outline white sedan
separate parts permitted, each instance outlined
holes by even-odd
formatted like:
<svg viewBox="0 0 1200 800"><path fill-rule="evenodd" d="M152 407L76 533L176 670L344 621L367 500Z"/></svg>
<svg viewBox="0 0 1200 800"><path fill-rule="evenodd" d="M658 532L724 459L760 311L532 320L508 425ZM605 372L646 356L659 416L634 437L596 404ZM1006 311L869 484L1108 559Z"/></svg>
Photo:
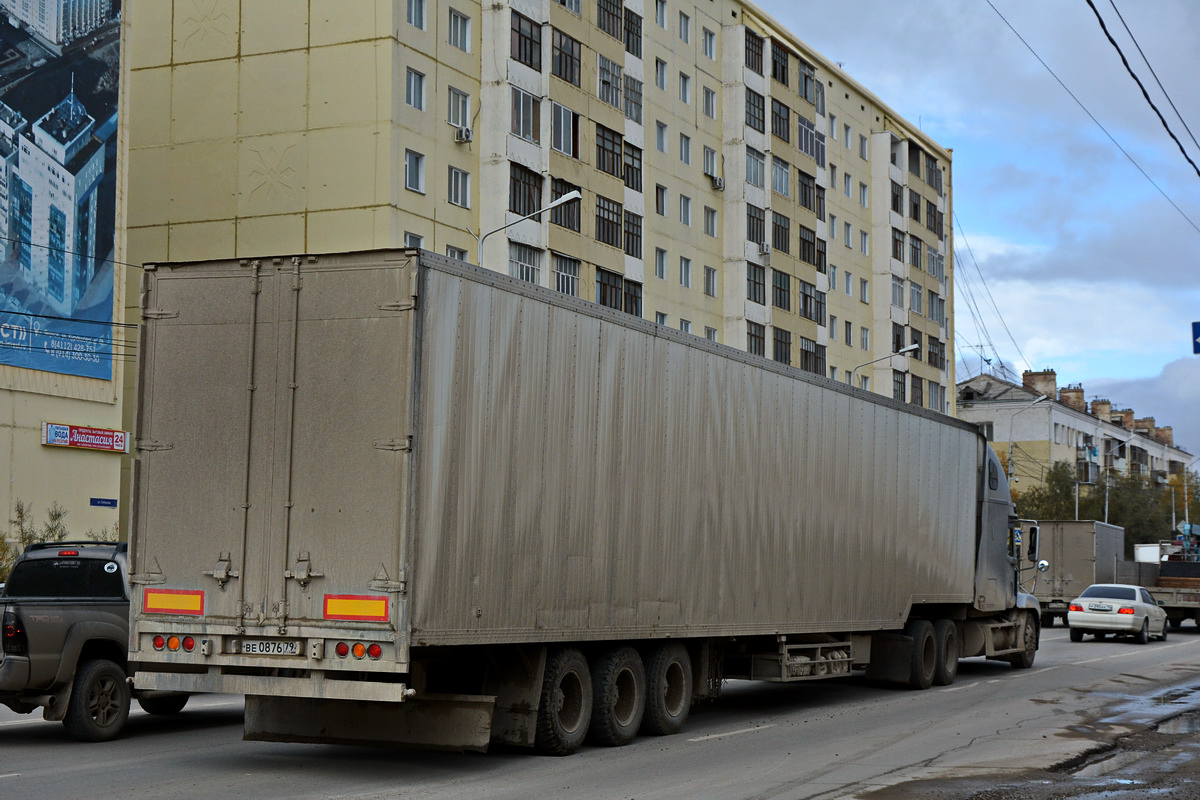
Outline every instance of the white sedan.
<svg viewBox="0 0 1200 800"><path fill-rule="evenodd" d="M1067 617L1071 641L1079 643L1088 632L1100 640L1109 634L1134 636L1139 643L1145 644L1153 634L1165 642L1167 635L1167 615L1160 605L1145 588L1133 585L1109 584L1097 584L1089 587L1077 598L1070 602Z"/></svg>

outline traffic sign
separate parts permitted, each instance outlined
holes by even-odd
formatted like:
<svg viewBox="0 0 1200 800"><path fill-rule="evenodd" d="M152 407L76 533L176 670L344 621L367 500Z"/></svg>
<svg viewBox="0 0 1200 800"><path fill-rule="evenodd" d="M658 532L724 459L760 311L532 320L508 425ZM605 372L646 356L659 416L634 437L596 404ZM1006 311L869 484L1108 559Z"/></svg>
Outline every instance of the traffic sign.
<svg viewBox="0 0 1200 800"><path fill-rule="evenodd" d="M1192 325L1193 349L1194 354L1200 354L1200 322L1193 322Z"/></svg>

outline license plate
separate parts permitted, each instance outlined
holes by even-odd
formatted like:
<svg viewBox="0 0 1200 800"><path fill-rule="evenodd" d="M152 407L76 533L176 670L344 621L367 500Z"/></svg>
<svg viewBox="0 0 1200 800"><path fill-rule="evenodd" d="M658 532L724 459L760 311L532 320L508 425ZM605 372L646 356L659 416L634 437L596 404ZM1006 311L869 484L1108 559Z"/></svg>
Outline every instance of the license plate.
<svg viewBox="0 0 1200 800"><path fill-rule="evenodd" d="M1093 603L1088 606L1089 611L1103 611L1107 612L1112 610L1112 604L1105 604Z"/></svg>
<svg viewBox="0 0 1200 800"><path fill-rule="evenodd" d="M244 654L279 655L291 656L299 655L299 641L253 640L242 640L240 652Z"/></svg>

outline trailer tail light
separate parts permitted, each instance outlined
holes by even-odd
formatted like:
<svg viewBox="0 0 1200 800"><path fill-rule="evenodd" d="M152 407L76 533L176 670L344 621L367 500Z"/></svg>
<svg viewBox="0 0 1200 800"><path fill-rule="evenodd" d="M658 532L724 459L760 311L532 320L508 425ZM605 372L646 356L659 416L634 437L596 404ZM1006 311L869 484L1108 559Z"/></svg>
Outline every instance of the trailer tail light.
<svg viewBox="0 0 1200 800"><path fill-rule="evenodd" d="M160 635L155 635L152 640L152 645L154 649L160 651L164 649L166 645L166 641L164 636Z"/></svg>
<svg viewBox="0 0 1200 800"><path fill-rule="evenodd" d="M26 633L21 620L12 609L6 609L3 616L0 638L0 652L9 655L28 655L28 645Z"/></svg>
<svg viewBox="0 0 1200 800"><path fill-rule="evenodd" d="M345 658L352 655L355 658L360 660L368 656L372 660L378 660L382 657L383 651L382 646L377 643L366 644L361 642L350 643L344 642L337 642L334 648L336 655L340 658Z"/></svg>
<svg viewBox="0 0 1200 800"><path fill-rule="evenodd" d="M1083 607L1079 604L1073 603L1069 605L1068 610L1074 612L1083 612Z"/></svg>
<svg viewBox="0 0 1200 800"><path fill-rule="evenodd" d="M167 649L174 652L179 650L181 642L178 636L171 635L167 640Z"/></svg>
<svg viewBox="0 0 1200 800"><path fill-rule="evenodd" d="M377 643L373 643L367 647L367 655L373 660L378 660L382 654L382 647Z"/></svg>
<svg viewBox="0 0 1200 800"><path fill-rule="evenodd" d="M350 650L350 646L345 642L338 642L335 647L336 656L343 658L348 657Z"/></svg>
<svg viewBox="0 0 1200 800"><path fill-rule="evenodd" d="M185 636L182 640L181 644L184 651L188 652L192 652L195 647L195 641L193 637L189 636Z"/></svg>
<svg viewBox="0 0 1200 800"><path fill-rule="evenodd" d="M1118 610L1118 614L1127 615L1133 615L1135 612L1134 608L1130 607L1122 607Z"/></svg>

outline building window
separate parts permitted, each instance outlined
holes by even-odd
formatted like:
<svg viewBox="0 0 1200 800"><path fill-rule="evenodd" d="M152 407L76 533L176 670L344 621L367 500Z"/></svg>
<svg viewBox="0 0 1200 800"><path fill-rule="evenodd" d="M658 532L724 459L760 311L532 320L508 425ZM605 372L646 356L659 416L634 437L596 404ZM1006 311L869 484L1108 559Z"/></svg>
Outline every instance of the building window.
<svg viewBox="0 0 1200 800"><path fill-rule="evenodd" d="M910 310L914 313L919 314L923 314L923 291L922 286L914 282L910 282Z"/></svg>
<svg viewBox="0 0 1200 800"><path fill-rule="evenodd" d="M826 370L826 347L818 344L814 341L804 337L799 337L799 343L800 359L797 365L801 370L820 375L824 375Z"/></svg>
<svg viewBox="0 0 1200 800"><path fill-rule="evenodd" d="M684 43L690 43L690 17L686 14L680 11L679 16L679 27L678 31L679 37Z"/></svg>
<svg viewBox="0 0 1200 800"><path fill-rule="evenodd" d="M511 58L537 71L541 72L541 25L513 10L511 14Z"/></svg>
<svg viewBox="0 0 1200 800"><path fill-rule="evenodd" d="M797 257L804 262L816 266L818 262L817 253L817 239L815 231L802 225L798 225L798 248Z"/></svg>
<svg viewBox="0 0 1200 800"><path fill-rule="evenodd" d="M848 319L844 324L844 340L847 347L852 346L853 330L853 324Z"/></svg>
<svg viewBox="0 0 1200 800"><path fill-rule="evenodd" d="M542 176L535 172L521 165L510 162L510 186L509 211L524 217L534 213L541 207Z"/></svg>
<svg viewBox="0 0 1200 800"><path fill-rule="evenodd" d="M680 141L679 156L682 163L690 165L691 161L690 150L690 146L691 140L689 136L681 133L680 136Z"/></svg>
<svg viewBox="0 0 1200 800"><path fill-rule="evenodd" d="M618 40L622 39L623 16L622 11L622 0L597 0L597 26L603 31Z"/></svg>
<svg viewBox="0 0 1200 800"><path fill-rule="evenodd" d="M691 86L691 78L688 74L681 72L679 76L679 97L682 102L689 105L691 101L690 84Z"/></svg>
<svg viewBox="0 0 1200 800"><path fill-rule="evenodd" d="M859 185L859 202L861 207L865 208L869 208L869 193L867 184L860 182Z"/></svg>
<svg viewBox="0 0 1200 800"><path fill-rule="evenodd" d="M765 356L765 327L759 323L747 322L747 352L753 355L761 356Z"/></svg>
<svg viewBox="0 0 1200 800"><path fill-rule="evenodd" d="M870 329L866 327L860 327L860 349L864 351L870 351Z"/></svg>
<svg viewBox="0 0 1200 800"><path fill-rule="evenodd" d="M581 74L581 42L555 29L552 34L552 74L576 86L580 86Z"/></svg>
<svg viewBox="0 0 1200 800"><path fill-rule="evenodd" d="M448 203L465 208L470 208L470 196L469 173L450 165L448 172Z"/></svg>
<svg viewBox="0 0 1200 800"><path fill-rule="evenodd" d="M643 102L643 83L626 73L624 77L624 88L625 92L624 111L626 118L638 124L642 124Z"/></svg>
<svg viewBox="0 0 1200 800"><path fill-rule="evenodd" d="M599 268L596 268L597 293L596 302L600 305L621 311L623 304L623 278L620 274Z"/></svg>
<svg viewBox="0 0 1200 800"><path fill-rule="evenodd" d="M424 110L425 106L425 75L408 67L406 79L406 104L418 110Z"/></svg>
<svg viewBox="0 0 1200 800"><path fill-rule="evenodd" d="M892 212L899 214L904 214L903 197L903 187L895 181L891 181L891 202L890 207Z"/></svg>
<svg viewBox="0 0 1200 800"><path fill-rule="evenodd" d="M668 129L666 124L661 122L656 122L656 148L659 152L666 153L667 151L667 135Z"/></svg>
<svg viewBox="0 0 1200 800"><path fill-rule="evenodd" d="M717 271L714 267L704 266L704 287L703 291L706 296L717 297Z"/></svg>
<svg viewBox="0 0 1200 800"><path fill-rule="evenodd" d="M538 283L539 279L541 251L530 246L510 241L509 245L510 269L510 274L514 277L527 282Z"/></svg>
<svg viewBox="0 0 1200 800"><path fill-rule="evenodd" d="M773 328L773 360L785 364L791 365L791 332L777 327Z"/></svg>
<svg viewBox="0 0 1200 800"><path fill-rule="evenodd" d="M629 211L624 211L624 254L638 259L642 259L642 234L643 220L642 216Z"/></svg>
<svg viewBox="0 0 1200 800"><path fill-rule="evenodd" d="M785 197L790 197L790 164L776 156L773 156L773 162L772 181L773 191Z"/></svg>
<svg viewBox="0 0 1200 800"><path fill-rule="evenodd" d="M905 284L903 279L896 276L892 276L892 292L891 305L901 309L905 308L905 301L904 294Z"/></svg>
<svg viewBox="0 0 1200 800"><path fill-rule="evenodd" d="M843 175L844 195L848 198L852 197L852 190L853 180L851 174L846 171Z"/></svg>
<svg viewBox="0 0 1200 800"><path fill-rule="evenodd" d="M777 212L772 212L772 249L785 253L790 253L790 218Z"/></svg>
<svg viewBox="0 0 1200 800"><path fill-rule="evenodd" d="M572 201L552 208L550 212L550 222L577 232L581 230L581 214L580 210L582 203L578 201ZM556 200L567 194L580 188L562 179L554 178L551 187L551 201Z"/></svg>
<svg viewBox="0 0 1200 800"><path fill-rule="evenodd" d="M643 17L628 8L624 8L624 39L626 51L637 58L642 58L642 31Z"/></svg>
<svg viewBox="0 0 1200 800"><path fill-rule="evenodd" d="M718 332L716 328L705 326L705 338L710 341L714 342L718 342Z"/></svg>
<svg viewBox="0 0 1200 800"><path fill-rule="evenodd" d="M928 339L928 350L927 361L930 366L939 369L945 369L946 362L945 349L945 343L934 337L930 336Z"/></svg>
<svg viewBox="0 0 1200 800"><path fill-rule="evenodd" d="M715 51L716 47L715 38L715 33L705 27L702 31L702 51L704 55L710 59L715 59Z"/></svg>
<svg viewBox="0 0 1200 800"><path fill-rule="evenodd" d="M909 239L910 243L910 265L918 269L922 269L922 255L924 251L924 243L916 237L910 235Z"/></svg>
<svg viewBox="0 0 1200 800"><path fill-rule="evenodd" d="M469 95L453 87L448 87L448 116L447 121L452 125L459 128L468 127L470 123L469 106Z"/></svg>
<svg viewBox="0 0 1200 800"><path fill-rule="evenodd" d="M904 331L904 326L897 323L892 323L892 352L897 353L906 346Z"/></svg>
<svg viewBox="0 0 1200 800"><path fill-rule="evenodd" d="M703 175L716 176L716 150L707 146L703 146Z"/></svg>
<svg viewBox="0 0 1200 800"><path fill-rule="evenodd" d="M679 260L679 279L680 285L686 288L691 288L691 260L681 256Z"/></svg>
<svg viewBox="0 0 1200 800"><path fill-rule="evenodd" d="M574 158L579 158L579 115L564 106L552 102L552 149Z"/></svg>
<svg viewBox="0 0 1200 800"><path fill-rule="evenodd" d="M554 0L556 2L577 15L581 14L581 0Z"/></svg>
<svg viewBox="0 0 1200 800"><path fill-rule="evenodd" d="M762 305L766 305L765 280L765 267L749 262L747 264L747 299L752 302Z"/></svg>
<svg viewBox="0 0 1200 800"><path fill-rule="evenodd" d="M810 210L815 210L816 185L814 176L808 174L802 171L798 171L798 201L801 206Z"/></svg>
<svg viewBox="0 0 1200 800"><path fill-rule="evenodd" d="M786 311L791 311L791 300L790 277L787 273L781 272L777 270L772 270L773 275L772 292L772 305Z"/></svg>
<svg viewBox="0 0 1200 800"><path fill-rule="evenodd" d="M718 218L716 209L706 206L704 209L704 234L714 237L717 237Z"/></svg>
<svg viewBox="0 0 1200 800"><path fill-rule="evenodd" d="M923 379L915 375L911 375L911 391L910 402L919 407L924 405Z"/></svg>
<svg viewBox="0 0 1200 800"><path fill-rule="evenodd" d="M746 151L746 178L747 182L760 188L764 187L765 158L764 154L751 147L747 146Z"/></svg>
<svg viewBox="0 0 1200 800"><path fill-rule="evenodd" d="M763 75L763 55L764 39L760 36L747 28L745 43L745 63L748 68L759 75Z"/></svg>
<svg viewBox="0 0 1200 800"><path fill-rule="evenodd" d="M513 86L511 90L512 104L512 116L511 133L529 142L540 143L540 100L531 94Z"/></svg>
<svg viewBox="0 0 1200 800"><path fill-rule="evenodd" d="M771 70L772 78L785 86L789 85L789 72L790 68L789 57L789 51L777 41L772 41L771 46Z"/></svg>
<svg viewBox="0 0 1200 800"><path fill-rule="evenodd" d="M419 29L425 30L425 0L407 0L407 9L406 18L408 23Z"/></svg>
<svg viewBox="0 0 1200 800"><path fill-rule="evenodd" d="M826 294L818 290L814 284L797 279L797 291L799 302L797 310L800 315L822 326L825 324L826 312Z"/></svg>
<svg viewBox="0 0 1200 800"><path fill-rule="evenodd" d="M668 200L668 195L666 187L661 185L656 185L655 190L655 203L656 213L662 216L666 215Z"/></svg>
<svg viewBox="0 0 1200 800"><path fill-rule="evenodd" d="M845 247L849 248L852 247L851 238L852 240L852 226L850 222L843 222L844 243Z"/></svg>
<svg viewBox="0 0 1200 800"><path fill-rule="evenodd" d="M665 326L668 324L668 318L666 314L662 312L655 312L655 324Z"/></svg>
<svg viewBox="0 0 1200 800"><path fill-rule="evenodd" d="M602 55L598 55L598 96L601 101L617 108L622 108L621 99L622 73L622 67Z"/></svg>
<svg viewBox="0 0 1200 800"><path fill-rule="evenodd" d="M597 123L596 128L596 166L601 171L621 178L623 159L623 139L621 134Z"/></svg>
<svg viewBox="0 0 1200 800"><path fill-rule="evenodd" d="M765 100L764 96L750 89L746 88L746 125L760 132L765 132Z"/></svg>
<svg viewBox="0 0 1200 800"><path fill-rule="evenodd" d="M424 155L411 150L406 150L405 157L405 186L408 190L421 193L425 192L424 161Z"/></svg>
<svg viewBox="0 0 1200 800"><path fill-rule="evenodd" d="M773 135L785 142L790 142L790 127L791 123L790 108L785 104L775 99L772 99L772 131Z"/></svg>
<svg viewBox="0 0 1200 800"><path fill-rule="evenodd" d="M661 90L666 90L666 82L667 66L666 62L661 59L656 59L655 64L655 85Z"/></svg>
<svg viewBox="0 0 1200 800"><path fill-rule="evenodd" d="M909 189L910 211L910 218L920 223L921 216L922 198L920 194L914 190Z"/></svg>
<svg viewBox="0 0 1200 800"><path fill-rule="evenodd" d="M680 222L686 226L691 226L692 217L691 212L691 198L681 194L679 198L679 214Z"/></svg>
<svg viewBox="0 0 1200 800"><path fill-rule="evenodd" d="M691 320L681 319L680 322L680 331L684 333L691 333Z"/></svg>
<svg viewBox="0 0 1200 800"><path fill-rule="evenodd" d="M862 277L859 281L859 300L864 303L869 303L869 281Z"/></svg>
<svg viewBox="0 0 1200 800"><path fill-rule="evenodd" d="M470 18L450 8L449 13L449 44L465 52L470 52Z"/></svg>
<svg viewBox="0 0 1200 800"><path fill-rule="evenodd" d="M597 196L596 209L596 240L617 247L622 247L622 204L601 196Z"/></svg>
<svg viewBox="0 0 1200 800"><path fill-rule="evenodd" d="M664 249L656 248L655 253L655 277L661 279L665 279L666 275L667 253Z"/></svg>
<svg viewBox="0 0 1200 800"><path fill-rule="evenodd" d="M859 134L859 156L864 160L869 160L868 141L866 136Z"/></svg>
<svg viewBox="0 0 1200 800"><path fill-rule="evenodd" d="M423 236L409 232L404 232L404 246L407 248L423 248Z"/></svg>
<svg viewBox="0 0 1200 800"><path fill-rule="evenodd" d="M815 160L818 166L824 167L826 154L825 135L817 132L814 123L798 113L798 133L797 148L802 152ZM835 183L837 176L831 172L831 183ZM836 190L836 184L833 188Z"/></svg>
<svg viewBox="0 0 1200 800"><path fill-rule="evenodd" d="M869 232L865 231L860 231L860 243L859 247L860 251L863 255L870 255L870 249Z"/></svg>
<svg viewBox="0 0 1200 800"><path fill-rule="evenodd" d="M664 29L667 27L666 16L666 12L667 0L655 0L655 19L658 26Z"/></svg>
<svg viewBox="0 0 1200 800"><path fill-rule="evenodd" d="M898 371L893 371L893 399L899 402L905 402L906 398L906 393L907 373Z"/></svg>
<svg viewBox="0 0 1200 800"><path fill-rule="evenodd" d="M468 260L468 254L467 250L448 245L446 248L446 256L453 259L465 262Z"/></svg>
<svg viewBox="0 0 1200 800"><path fill-rule="evenodd" d="M716 112L716 92L708 87L703 87L703 111L704 115L715 120Z"/></svg>
<svg viewBox="0 0 1200 800"><path fill-rule="evenodd" d="M809 102L818 106L818 113L822 112L823 108L818 102L818 87L821 85L817 82L814 67L803 60L798 59L799 63L797 91L799 95Z"/></svg>
<svg viewBox="0 0 1200 800"><path fill-rule="evenodd" d="M626 187L639 192L643 190L643 151L625 140L624 144L623 167L624 180Z"/></svg>
<svg viewBox="0 0 1200 800"><path fill-rule="evenodd" d="M751 204L747 204L747 240L753 242L760 244L765 243L765 210Z"/></svg>
<svg viewBox="0 0 1200 800"><path fill-rule="evenodd" d="M572 258L553 252L552 259L555 282L555 288L562 294L578 297L579 293L580 270L581 262L577 259Z"/></svg>
<svg viewBox="0 0 1200 800"><path fill-rule="evenodd" d="M815 213L818 219L824 221L826 217L825 187L820 186L816 186L816 202Z"/></svg>

